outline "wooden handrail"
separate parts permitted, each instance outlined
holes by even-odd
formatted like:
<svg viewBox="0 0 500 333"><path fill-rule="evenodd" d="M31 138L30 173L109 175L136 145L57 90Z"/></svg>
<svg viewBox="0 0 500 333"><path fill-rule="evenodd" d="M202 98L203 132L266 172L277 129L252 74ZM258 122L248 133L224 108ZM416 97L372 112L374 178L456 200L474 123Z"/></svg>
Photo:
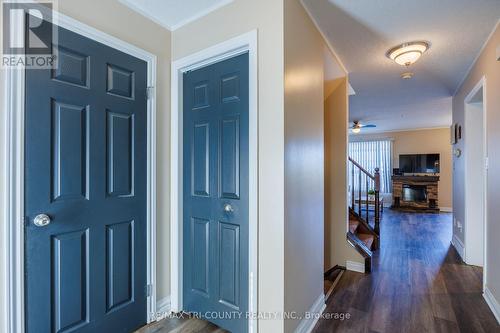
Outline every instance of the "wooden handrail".
<svg viewBox="0 0 500 333"><path fill-rule="evenodd" d="M350 161L359 169L369 177L373 180L375 180L375 176L373 175L365 169L358 163L350 157L349 156L349 161ZM378 169L377 167L376 170Z"/></svg>
<svg viewBox="0 0 500 333"><path fill-rule="evenodd" d="M362 174L365 174L365 199L364 201L366 214L365 219L369 226L369 206L370 200L368 193L370 189L370 183L373 182L374 199L373 202L375 206L374 223L373 231L378 235L380 234L380 195L380 169L376 167L373 175L369 172L353 159L350 156L348 159L353 165L351 173L351 207L353 211L356 211L356 199L357 201L357 212L358 216L362 217L362 206L363 202L362 197L362 190L363 186L362 181ZM355 189L355 168L359 169L358 176L358 187Z"/></svg>

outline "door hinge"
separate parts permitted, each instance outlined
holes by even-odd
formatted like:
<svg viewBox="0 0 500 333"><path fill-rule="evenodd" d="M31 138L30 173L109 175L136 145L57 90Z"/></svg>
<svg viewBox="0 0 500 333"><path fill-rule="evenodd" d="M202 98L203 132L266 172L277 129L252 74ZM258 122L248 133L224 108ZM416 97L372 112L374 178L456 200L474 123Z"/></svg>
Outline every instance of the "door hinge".
<svg viewBox="0 0 500 333"><path fill-rule="evenodd" d="M148 284L147 286L146 284L146 291L145 289L146 297L150 297L152 295L152 291L153 287L152 284Z"/></svg>
<svg viewBox="0 0 500 333"><path fill-rule="evenodd" d="M149 86L148 88L147 86L146 96L147 94L147 99L149 100L153 98L154 96L154 88L153 86Z"/></svg>

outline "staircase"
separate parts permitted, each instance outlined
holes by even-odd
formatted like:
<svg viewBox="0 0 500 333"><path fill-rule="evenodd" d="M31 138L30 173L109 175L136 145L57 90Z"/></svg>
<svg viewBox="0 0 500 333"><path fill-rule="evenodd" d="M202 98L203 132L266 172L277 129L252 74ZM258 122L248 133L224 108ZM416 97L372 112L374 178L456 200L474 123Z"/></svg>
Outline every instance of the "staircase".
<svg viewBox="0 0 500 333"><path fill-rule="evenodd" d="M349 157L350 188L349 191L350 198L349 203L349 229L347 233L347 241L365 258L365 273L371 273L373 251L378 250L380 245L380 215L383 208L380 196L380 174L377 167L373 175L355 161Z"/></svg>

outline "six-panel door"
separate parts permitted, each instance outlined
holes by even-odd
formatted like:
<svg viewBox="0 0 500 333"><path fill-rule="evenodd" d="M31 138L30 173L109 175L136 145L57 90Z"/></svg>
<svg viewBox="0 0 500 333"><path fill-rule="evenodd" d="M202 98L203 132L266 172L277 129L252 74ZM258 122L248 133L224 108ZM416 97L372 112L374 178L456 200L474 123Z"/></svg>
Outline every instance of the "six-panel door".
<svg viewBox="0 0 500 333"><path fill-rule="evenodd" d="M248 54L242 54L233 58L199 69L186 73L183 78L184 109L183 128L183 296L184 310L197 313L220 326L233 332L247 332L248 288L248 267L248 185Z"/></svg>
<svg viewBox="0 0 500 333"><path fill-rule="evenodd" d="M58 44L52 46L59 66L53 70L26 70L25 189L26 240L25 244L26 282L26 332L129 332L145 324L147 319L146 290L146 202L147 160L146 125L147 115L146 84L147 66L145 62L79 35L60 28ZM43 213L51 218L50 224L40 227L33 223L36 216Z"/></svg>

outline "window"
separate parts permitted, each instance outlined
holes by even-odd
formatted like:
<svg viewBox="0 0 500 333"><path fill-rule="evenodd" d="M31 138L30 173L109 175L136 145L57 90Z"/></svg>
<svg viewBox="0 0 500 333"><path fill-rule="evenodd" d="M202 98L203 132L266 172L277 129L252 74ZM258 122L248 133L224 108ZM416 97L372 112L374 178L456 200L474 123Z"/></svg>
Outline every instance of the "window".
<svg viewBox="0 0 500 333"><path fill-rule="evenodd" d="M349 142L349 156L361 165L366 170L373 174L378 166L380 170L380 182L381 186L380 193L391 193L392 189L391 186L392 164L392 140L378 140L374 141Z"/></svg>

